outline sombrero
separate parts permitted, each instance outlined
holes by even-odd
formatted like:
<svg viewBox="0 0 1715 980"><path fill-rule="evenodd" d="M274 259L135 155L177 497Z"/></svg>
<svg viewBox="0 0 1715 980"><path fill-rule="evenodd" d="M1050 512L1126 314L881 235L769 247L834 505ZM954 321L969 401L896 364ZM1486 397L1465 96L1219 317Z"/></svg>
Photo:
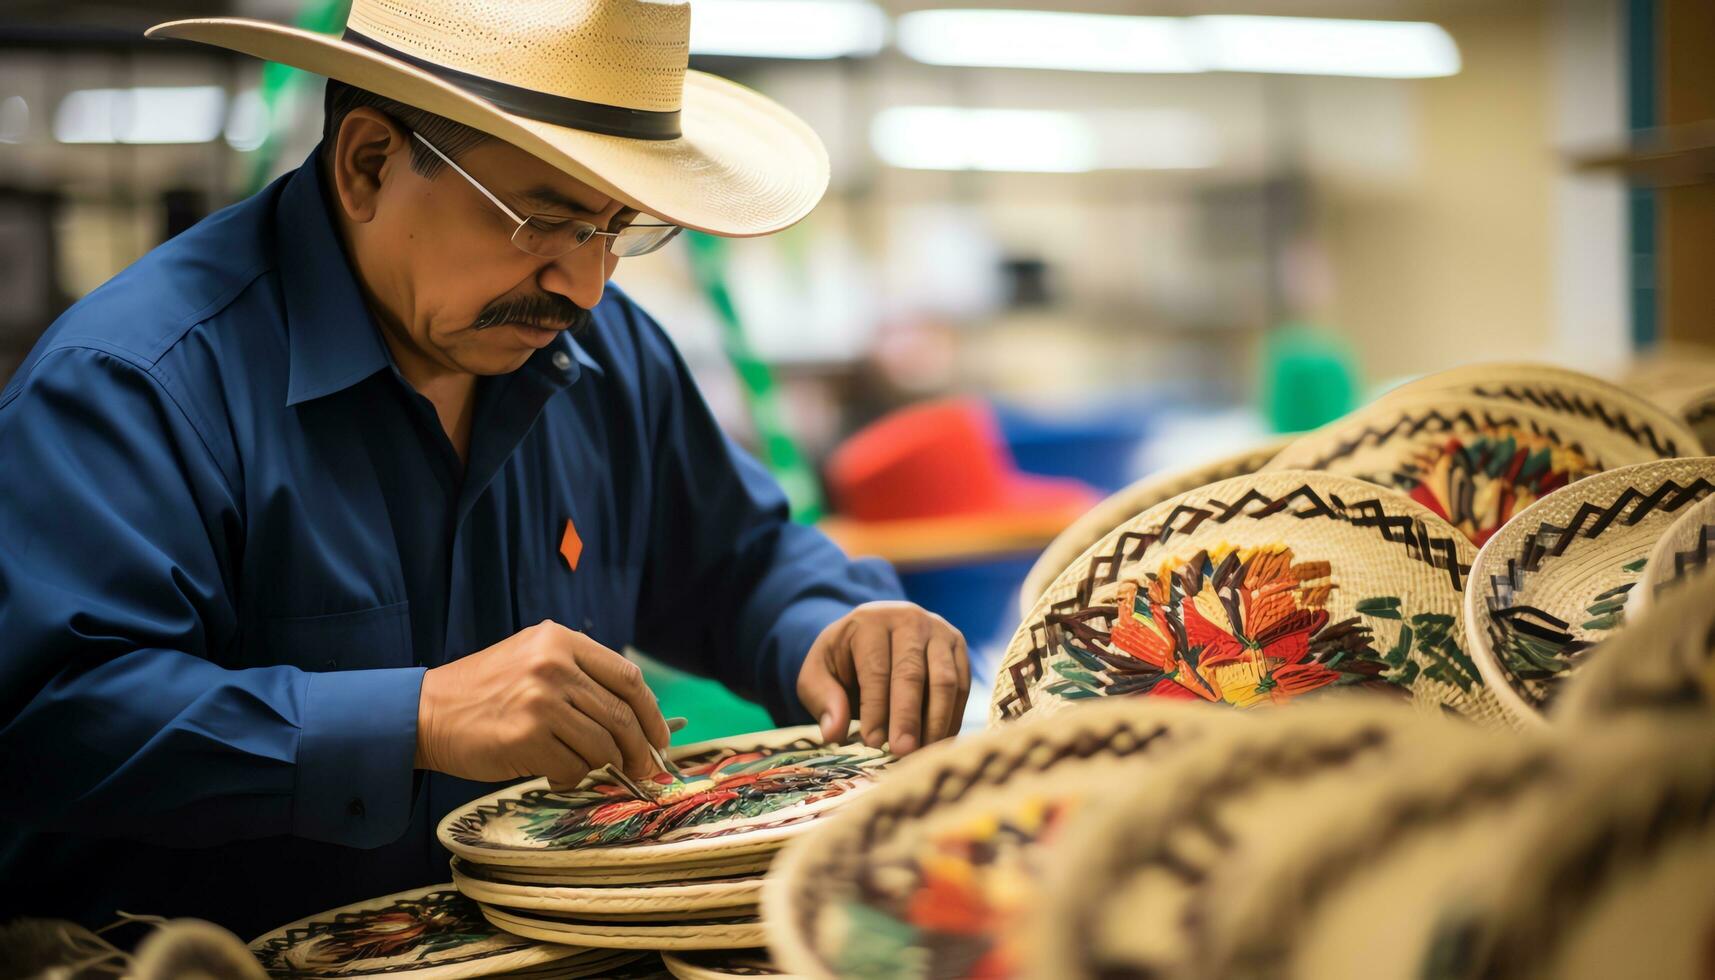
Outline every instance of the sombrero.
<svg viewBox="0 0 1715 980"><path fill-rule="evenodd" d="M306 918L256 938L249 947L270 975L309 978L399 977L409 980L453 980L500 975L584 976L616 963L608 951L534 941L495 928L486 922L477 906L447 883L371 899Z"/></svg>
<svg viewBox="0 0 1715 980"><path fill-rule="evenodd" d="M1715 497L1707 497L1687 509L1670 524L1651 550L1642 574L1628 602L1628 614L1641 613L1682 583L1708 566L1715 543Z"/></svg>
<svg viewBox="0 0 1715 980"><path fill-rule="evenodd" d="M719 874L753 866L757 857L769 855L822 814L868 786L894 758L883 750L866 747L853 733L837 744L824 743L816 726L802 726L694 743L667 753L684 775L682 786L653 800L637 800L604 773L592 775L571 792L552 792L544 779L523 782L450 811L438 827L439 840L455 855L476 865L554 871L561 883L583 883L611 872L701 864L720 868Z"/></svg>
<svg viewBox="0 0 1715 980"><path fill-rule="evenodd" d="M1206 484L1255 472L1269 462L1289 440L1277 438L1257 446L1210 461L1145 477L1118 491L1096 504L1054 538L1044 549L1027 574L1019 593L1019 614L1027 614L1037 599L1064 569L1093 544L1124 521L1164 500Z"/></svg>
<svg viewBox="0 0 1715 980"><path fill-rule="evenodd" d="M1266 468L1316 470L1356 477L1399 490L1443 517L1480 546L1518 511L1560 487L1606 469L1662 458L1652 448L1587 417L1553 411L1525 401L1509 401L1451 390L1390 396L1304 436L1282 449Z"/></svg>
<svg viewBox="0 0 1715 980"><path fill-rule="evenodd" d="M1698 714L1715 718L1715 569L1701 568L1675 583L1672 589L1654 599L1634 620L1591 652L1588 665L1568 681L1552 716L1569 724L1600 723L1614 716L1641 712Z"/></svg>
<svg viewBox="0 0 1715 980"><path fill-rule="evenodd" d="M452 864L453 883L460 892L482 904L574 914L642 916L655 919L693 914L718 914L719 910L753 910L760 893L762 878L760 873L632 885L606 885L512 882L493 872L504 872L506 868L491 870L454 858Z"/></svg>
<svg viewBox="0 0 1715 980"><path fill-rule="evenodd" d="M1611 779L1577 779L1516 845L1500 851L1479 880L1490 888L1463 889L1440 910L1438 940L1420 960L1424 967L1436 966L1444 950L1458 950L1469 977L1506 977L1524 980L1600 980L1627 975L1655 980L1704 980L1712 966L1711 928L1715 921L1715 804L1715 719L1665 721L1633 717L1613 724L1626 742L1642 736L1643 746L1626 756L1624 769ZM1587 734L1596 740L1614 737L1608 730Z"/></svg>
<svg viewBox="0 0 1715 980"><path fill-rule="evenodd" d="M1710 765L1715 748L1709 725L1633 723L1574 740L1545 737L1495 740L1489 745L1459 747L1302 802L1295 814L1270 814L1267 829L1242 835L1264 843L1218 864L1203 888L1218 900L1200 903L1191 941L1193 967L1177 977L1325 978L1412 977L1566 977L1574 974L1490 958L1500 917L1523 925L1524 957L1552 958L1555 935L1562 944L1584 932L1588 896L1624 892L1659 831L1702 825L1703 854L1708 855ZM1660 935L1668 923L1686 923L1671 906L1632 905L1640 930ZM1610 953L1603 970L1579 971L1582 976L1697 977L1695 970L1618 969ZM1707 947L1707 916L1675 943L1681 953ZM1705 795L1659 792L1675 776L1691 777L1700 764L1702 773L1679 784ZM1694 876L1706 910L1710 868L1705 859ZM1554 844L1570 835L1585 844L1580 860ZM1604 938L1633 950L1639 938L1614 928ZM1534 884L1526 899L1508 888L1521 876ZM1604 813L1626 811L1629 819L1611 823ZM1570 860L1543 862L1546 853L1564 853ZM1652 914L1667 920L1643 927ZM1486 958L1497 968L1474 968Z"/></svg>
<svg viewBox="0 0 1715 980"><path fill-rule="evenodd" d="M1641 463L1589 477L1527 506L1483 546L1472 568L1464 605L1468 645L1487 684L1504 707L1522 723L1539 723L1563 682L1587 660L1591 649L1625 621L1627 599L1658 539L1679 515L1715 490L1715 456Z"/></svg>
<svg viewBox="0 0 1715 980"><path fill-rule="evenodd" d="M996 723L1095 697L1130 695L1201 701L1246 708L1358 690L1383 691L1408 698L1426 712L1448 710L1488 724L1505 718L1464 649L1460 598L1476 548L1446 521L1404 495L1354 478L1285 469L1229 479L1170 498L1121 525L1079 557L1043 594L1012 639L997 669L989 716Z"/></svg>
<svg viewBox="0 0 1715 980"><path fill-rule="evenodd" d="M1395 770L1441 767L1463 755L1518 752L1523 740L1381 702L1324 702L1260 716L1251 724L1213 728L1133 780L1115 780L1113 791L1075 817L1056 848L1033 910L1030 977L1173 977L1196 973L1196 926L1208 913L1205 905L1230 901L1258 852L1266 853L1276 837L1322 821L1325 811L1350 806L1363 785ZM1236 883L1222 877L1224 867L1242 871Z"/></svg>
<svg viewBox="0 0 1715 980"><path fill-rule="evenodd" d="M1482 363L1448 370L1418 378L1386 393L1381 400L1456 392L1478 397L1528 405L1572 419L1579 419L1599 426L1648 450L1654 459L1702 454L1701 442L1679 417L1643 396L1599 378L1578 371L1536 363Z"/></svg>
<svg viewBox="0 0 1715 980"><path fill-rule="evenodd" d="M1035 899L1063 831L1081 808L1100 806L1211 730L1251 724L1248 716L1201 706L1127 699L1084 705L1051 718L1032 719L926 749L904 761L878 786L787 848L764 886L763 911L775 962L783 969L806 978L1008 976L1022 967L1033 921L1045 911Z"/></svg>
<svg viewBox="0 0 1715 980"><path fill-rule="evenodd" d="M691 4L653 0L353 0L343 36L334 37L262 21L232 17L183 20L156 25L148 36L203 42L301 68L462 123L507 142L603 192L664 221L721 236L756 236L778 231L803 218L822 196L828 181L828 159L820 140L807 125L775 102L735 83L688 68Z"/></svg>
<svg viewBox="0 0 1715 980"><path fill-rule="evenodd" d="M772 977L778 980L794 980L791 976L775 968L766 949L749 949L745 950L686 951L661 954L662 962L668 973L680 980L728 980L732 978Z"/></svg>

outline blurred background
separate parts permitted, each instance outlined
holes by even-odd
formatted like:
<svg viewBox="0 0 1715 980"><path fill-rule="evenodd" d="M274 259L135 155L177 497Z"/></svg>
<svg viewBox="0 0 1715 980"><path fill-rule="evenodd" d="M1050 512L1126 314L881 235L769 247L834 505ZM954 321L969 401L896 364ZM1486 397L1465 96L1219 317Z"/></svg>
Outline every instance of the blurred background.
<svg viewBox="0 0 1715 980"><path fill-rule="evenodd" d="M735 78L779 100L808 120L829 146L834 183L823 205L801 225L768 240L724 241L687 236L671 249L622 264L615 278L677 339L723 424L779 474L801 519L822 521L849 550L893 557L913 596L956 622L985 661L1016 625L1016 587L1042 543L1093 500L1137 478L1323 423L1397 378L1480 359L1544 359L1610 376L1663 341L1713 341L1715 233L1715 5L1706 0L1029 0L974 9L928 0L693 0L693 66ZM143 27L174 17L241 14L337 32L345 17L343 0L5 0L0 3L0 382L61 310L166 238L302 162L320 134L322 80L213 49L143 40ZM743 726L749 708L700 689L699 735ZM987 701L980 669L972 711Z"/></svg>

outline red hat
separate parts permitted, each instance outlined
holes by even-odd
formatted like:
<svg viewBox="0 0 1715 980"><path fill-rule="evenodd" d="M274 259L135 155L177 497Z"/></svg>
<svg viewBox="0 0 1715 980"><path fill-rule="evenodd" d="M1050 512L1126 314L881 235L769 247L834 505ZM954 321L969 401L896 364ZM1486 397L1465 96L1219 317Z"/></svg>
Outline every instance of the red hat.
<svg viewBox="0 0 1715 980"><path fill-rule="evenodd" d="M994 412L985 402L972 398L954 398L921 403L897 410L854 434L832 453L826 469L830 496L843 515L859 522L876 522L987 515L1071 520L1100 498L1094 489L1077 480L1022 473L1002 437Z"/></svg>

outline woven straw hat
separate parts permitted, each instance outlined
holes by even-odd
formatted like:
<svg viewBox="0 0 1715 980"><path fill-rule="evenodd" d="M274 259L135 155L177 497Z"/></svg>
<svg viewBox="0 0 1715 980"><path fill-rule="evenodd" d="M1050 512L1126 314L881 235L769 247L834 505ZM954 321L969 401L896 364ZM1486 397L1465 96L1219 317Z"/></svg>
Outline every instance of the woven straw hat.
<svg viewBox="0 0 1715 980"><path fill-rule="evenodd" d="M1571 723L1606 720L1610 716L1640 712L1701 714L1715 718L1715 569L1703 568L1691 573L1654 599L1643 612L1592 651L1588 663L1566 683L1564 694L1557 698L1553 718Z"/></svg>
<svg viewBox="0 0 1715 980"><path fill-rule="evenodd" d="M1152 475L1137 481L1099 502L1050 541L1027 574L1019 593L1020 614L1027 614L1036 601L1060 573L1093 544L1129 518L1165 500L1209 483L1257 472L1291 439L1279 438L1249 449L1190 467Z"/></svg>
<svg viewBox="0 0 1715 980"><path fill-rule="evenodd" d="M482 903L513 908L596 915L680 916L691 913L706 913L715 910L754 909L761 888L762 876L758 873L712 879L633 885L519 884L491 875L488 870L454 857L452 864L453 883L465 896Z"/></svg>
<svg viewBox="0 0 1715 980"><path fill-rule="evenodd" d="M660 865L718 865L717 874L729 874L774 851L823 812L846 802L855 791L868 787L893 758L884 751L866 747L854 734L837 746L824 743L816 726L802 726L694 743L667 753L688 779L683 790L652 801L638 801L602 772L587 777L575 791L552 792L544 778L515 785L451 811L438 827L438 838L452 853L474 864L560 872L560 883L585 883L606 873ZM736 794L722 791L733 784L740 788Z"/></svg>
<svg viewBox="0 0 1715 980"><path fill-rule="evenodd" d="M509 933L547 943L560 943L607 950L673 950L740 949L755 947L764 942L763 927L754 913L721 917L687 918L669 922L629 922L560 915L549 912L518 910L482 904L481 912L494 926Z"/></svg>
<svg viewBox="0 0 1715 980"><path fill-rule="evenodd" d="M1119 788L1146 779L1151 769L1214 729L1251 724L1246 715L1200 706L1128 699L1084 705L1051 718L1036 718L926 749L901 763L880 785L786 848L765 885L763 907L775 963L797 975L820 978L840 976L1004 976L1020 967L1041 909L1037 889L1066 824L1083 805L1095 806Z"/></svg>
<svg viewBox="0 0 1715 980"><path fill-rule="evenodd" d="M1428 375L1398 387L1384 395L1382 400L1452 392L1528 405L1566 417L1594 423L1649 450L1652 459L1702 454L1701 442L1679 417L1639 394L1585 373L1543 364L1523 363L1491 363L1471 365Z"/></svg>
<svg viewBox="0 0 1715 980"><path fill-rule="evenodd" d="M1218 865L1206 889L1220 900L1201 904L1191 967L1177 977L1270 977L1323 978L1525 976L1508 968L1495 972L1468 969L1468 960L1501 909L1529 918L1549 931L1580 928L1577 914L1561 914L1552 900L1511 909L1488 898L1515 873L1527 873L1538 843L1585 819L1592 796L1632 796L1632 780L1650 786L1658 763L1696 730L1649 723L1615 726L1598 737L1579 739L1498 739L1477 748L1463 747L1351 783L1345 791L1322 794L1286 820L1275 818L1234 859ZM1568 886L1613 860L1627 864L1631 839L1609 838L1591 864L1559 882ZM1686 752L1708 765L1715 742L1702 725L1702 744ZM1649 971L1621 970L1608 976L1662 976Z"/></svg>
<svg viewBox="0 0 1715 980"><path fill-rule="evenodd" d="M564 945L547 945L497 930L485 922L477 906L447 883L367 900L303 919L265 934L250 944L250 949L272 976L343 978L369 976L396 976L419 980L455 980L529 970L551 964L555 970L568 969L590 958L590 950ZM448 936L458 936L457 942L445 942Z"/></svg>
<svg viewBox="0 0 1715 980"><path fill-rule="evenodd" d="M1640 613L1709 565L1712 549L1715 544L1715 497L1708 497L1683 511L1664 532L1651 550L1642 574L1628 601L1628 614Z"/></svg>
<svg viewBox="0 0 1715 980"><path fill-rule="evenodd" d="M1542 713L1560 686L1583 662L1587 650L1624 622L1627 594L1636 583L1652 547L1677 516L1715 489L1715 456L1636 464L1584 479L1527 507L1483 546L1472 569L1464 604L1468 645L1489 687L1508 712L1523 723L1543 722Z"/></svg>
<svg viewBox="0 0 1715 980"><path fill-rule="evenodd" d="M1399 490L1443 517L1480 546L1519 510L1568 483L1611 468L1661 458L1654 450L1590 418L1548 410L1523 401L1507 401L1451 390L1390 396L1303 437L1284 448L1266 468L1319 470L1362 479Z"/></svg>
<svg viewBox="0 0 1715 980"><path fill-rule="evenodd" d="M779 980L792 980L791 976L774 968L765 949L747 950L663 953L661 958L664 966L671 975L682 980L725 980L744 977L773 977Z"/></svg>
<svg viewBox="0 0 1715 980"><path fill-rule="evenodd" d="M1468 976L1553 980L1600 980L1625 976L1669 980L1704 980L1712 966L1711 928L1715 921L1715 806L1715 719L1669 721L1634 719L1619 734L1627 742L1641 737L1642 747L1626 757L1622 773L1613 779L1578 778L1515 846L1500 851L1481 879L1487 890L1467 889L1445 904L1441 917L1445 947L1461 951ZM1591 738L1613 738L1606 731Z"/></svg>
<svg viewBox="0 0 1715 980"><path fill-rule="evenodd" d="M1396 770L1441 766L1460 755L1516 752L1521 740L1441 718L1427 717L1394 703L1358 700L1313 704L1260 716L1250 725L1218 727L1166 757L1141 778L1118 786L1075 817L1051 857L1046 889L1039 891L1030 977L1171 976L1196 971L1196 925L1209 914L1205 906L1230 900L1257 852L1301 824L1316 825L1326 809L1348 805L1362 783ZM1227 867L1239 872L1236 883L1222 876Z"/></svg>
<svg viewBox="0 0 1715 980"><path fill-rule="evenodd" d="M152 27L148 36L198 41L273 60L345 82L480 130L519 148L582 182L662 220L718 235L753 236L779 231L804 217L822 196L829 178L826 151L808 126L777 103L735 83L687 68L692 7L684 0L354 0L342 38L249 19L215 18L173 21Z"/></svg>
<svg viewBox="0 0 1715 980"><path fill-rule="evenodd" d="M998 722L1092 697L1130 694L1215 702L1242 707L1284 703L1306 695L1368 689L1404 694L1426 711L1449 710L1485 722L1500 723L1504 716L1462 648L1461 596L1475 548L1436 514L1399 493L1351 478L1301 471L1274 471L1222 481L1172 498L1129 520L1093 546L1046 590L1013 638L997 669L990 719Z"/></svg>

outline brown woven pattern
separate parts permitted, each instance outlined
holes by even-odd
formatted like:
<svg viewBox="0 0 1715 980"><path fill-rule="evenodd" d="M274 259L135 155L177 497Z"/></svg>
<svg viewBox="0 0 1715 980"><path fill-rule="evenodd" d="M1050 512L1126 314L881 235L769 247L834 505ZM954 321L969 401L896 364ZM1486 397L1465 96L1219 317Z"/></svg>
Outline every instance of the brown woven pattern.
<svg viewBox="0 0 1715 980"><path fill-rule="evenodd" d="M1031 721L932 748L905 761L887 781L812 834L790 844L765 884L763 907L776 964L798 975L833 976L839 951L821 945L828 935L817 930L822 916L843 916L848 903L872 903L865 886L876 866L907 861L924 841L933 818L949 813L1002 815L1023 801L1042 802L1089 791L1093 781L1105 785L1110 778L1128 780L1142 773L1121 763L1153 757L1186 742L1211 725L1247 725L1239 716L1190 706L1114 700L1085 706L1055 718Z"/></svg>
<svg viewBox="0 0 1715 980"><path fill-rule="evenodd" d="M1715 497L1707 497L1685 510L1669 527L1651 551L1633 598L1633 611L1641 612L1688 577L1693 576L1708 566L1715 537Z"/></svg>
<svg viewBox="0 0 1715 980"><path fill-rule="evenodd" d="M1650 549L1678 512L1715 491L1715 458L1693 458L1630 466L1579 482L1525 509L1481 550L1466 601L1471 650L1490 685L1509 709L1524 720L1535 720L1552 699L1559 684L1579 667L1587 650L1623 620L1623 605Z"/></svg>
<svg viewBox="0 0 1715 980"><path fill-rule="evenodd" d="M1411 637L1373 634L1365 597L1392 609L1379 612L1390 623L1407 623L1418 613L1433 613L1445 625L1453 625L1473 550L1469 542L1426 509L1399 494L1346 477L1298 472L1267 472L1216 483L1162 503L1116 529L1071 566L1039 601L1015 636L999 668L990 714L995 721L1020 717L1036 709L1047 693L1049 662L1064 655L1069 641L1105 640L1120 615L1110 594L1165 574L1163 562L1178 559L1207 560L1239 554L1222 548L1252 548L1251 556L1272 550L1286 561L1307 562L1282 571L1296 577L1323 575L1315 593L1303 593L1329 624L1312 642L1361 647L1370 659L1346 657L1342 668L1376 674L1384 668L1372 644L1390 647ZM1419 671L1400 662L1387 669L1419 695L1481 718L1499 716L1455 641L1435 655L1464 661L1414 681ZM1426 622L1414 624L1425 641L1440 627ZM1093 657L1111 659L1097 649Z"/></svg>
<svg viewBox="0 0 1715 980"><path fill-rule="evenodd" d="M1061 573L1091 547L1131 517L1182 493L1219 481L1256 472L1271 460L1288 440L1276 439L1265 444L1208 462L1142 479L1118 491L1094 506L1047 545L1026 576L1019 593L1020 615L1027 615L1036 601Z"/></svg>

